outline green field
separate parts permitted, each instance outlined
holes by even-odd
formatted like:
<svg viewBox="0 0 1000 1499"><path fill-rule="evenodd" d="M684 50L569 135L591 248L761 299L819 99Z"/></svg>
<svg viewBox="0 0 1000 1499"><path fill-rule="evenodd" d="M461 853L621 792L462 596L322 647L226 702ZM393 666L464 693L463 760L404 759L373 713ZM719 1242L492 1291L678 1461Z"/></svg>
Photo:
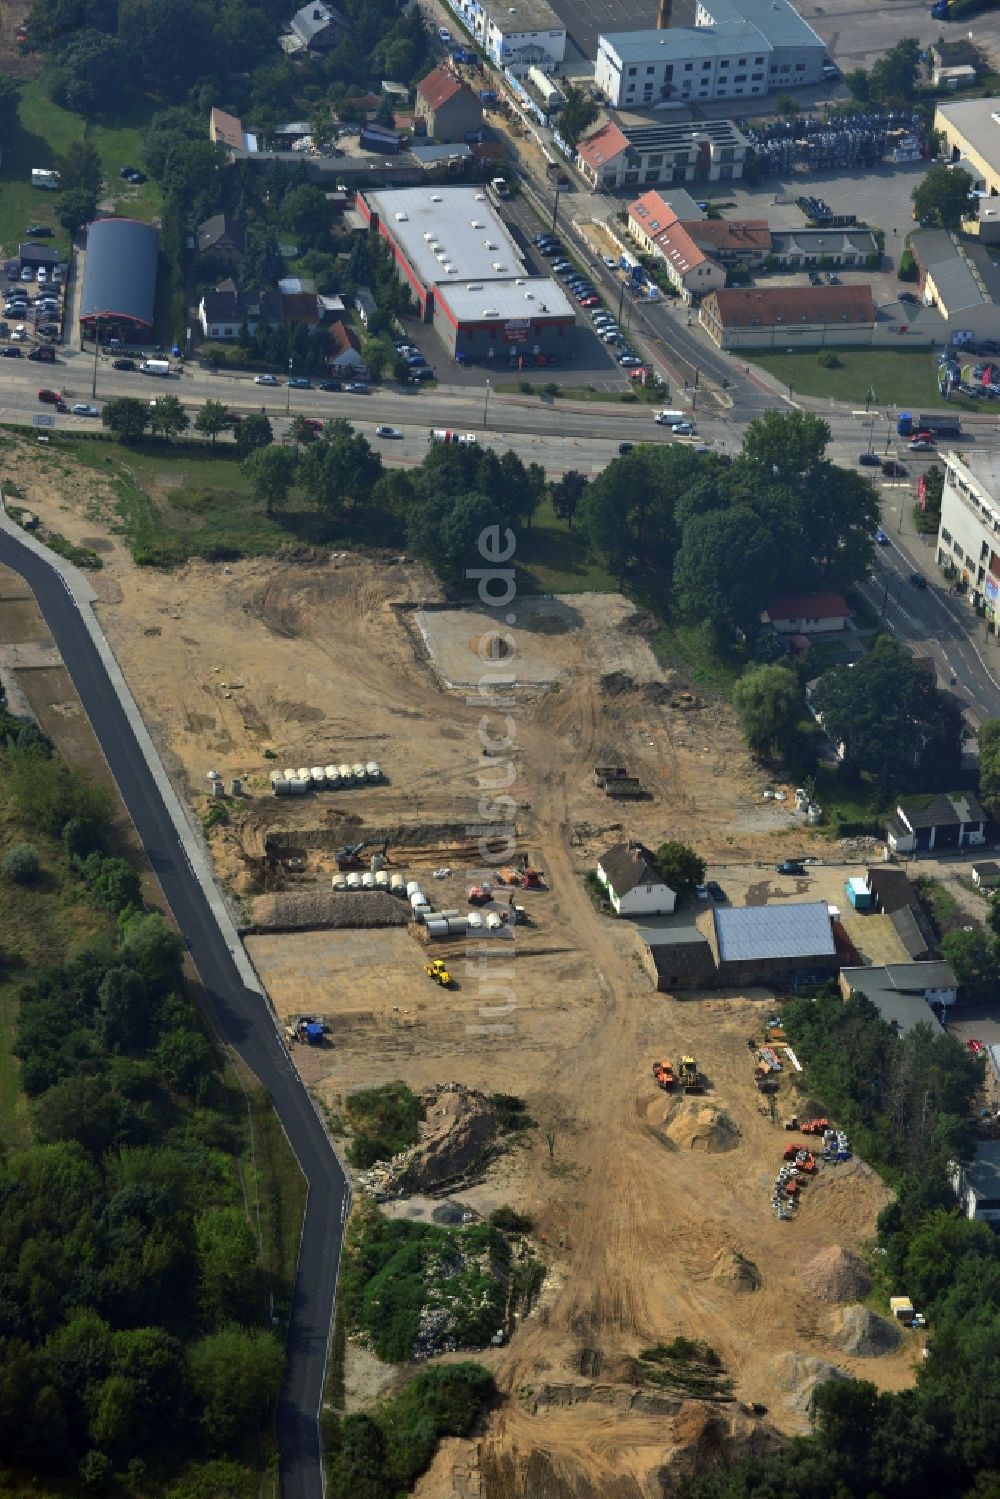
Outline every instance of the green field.
<svg viewBox="0 0 1000 1499"><path fill-rule="evenodd" d="M71 142L86 135L100 153L104 173L106 193L120 212L149 221L159 213L159 189L151 181L137 188L120 180L119 171L123 165L140 165L140 145L153 106L151 102L137 106L115 121L85 122L82 117L57 106L48 97L40 81L36 77L22 83L19 115L20 129L11 141L5 141L0 172L0 243L3 253L9 256L23 238L27 225L34 222L50 224L57 232L55 243L66 253L69 247L68 238L56 221L60 194L31 187L31 168L52 168Z"/></svg>
<svg viewBox="0 0 1000 1499"><path fill-rule="evenodd" d="M599 561L593 558L579 530L570 531L566 523L556 517L547 499L536 513L531 528L520 535L516 557L518 568L518 591L524 593L566 593L616 590L617 584Z"/></svg>
<svg viewBox="0 0 1000 1499"><path fill-rule="evenodd" d="M909 406L930 409L944 405L937 384L935 359L929 351L859 350L834 350L840 363L838 368L828 369L818 363L818 351L805 351L789 354L753 354L753 361L773 375L796 394L828 398L864 405L870 387L874 390L877 405ZM977 403L958 399L948 403L961 409L977 410Z"/></svg>

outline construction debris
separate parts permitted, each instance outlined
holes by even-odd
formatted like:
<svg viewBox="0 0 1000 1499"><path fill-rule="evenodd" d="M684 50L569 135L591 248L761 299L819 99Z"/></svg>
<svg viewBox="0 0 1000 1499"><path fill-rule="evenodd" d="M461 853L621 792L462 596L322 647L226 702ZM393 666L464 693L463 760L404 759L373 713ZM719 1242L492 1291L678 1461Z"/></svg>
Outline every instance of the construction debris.
<svg viewBox="0 0 1000 1499"><path fill-rule="evenodd" d="M378 1200L405 1196L415 1192L433 1192L449 1184L458 1184L478 1169L501 1128L501 1119L485 1095L455 1082L425 1090L419 1095L424 1112L420 1141L387 1161L378 1163L359 1177L360 1184Z"/></svg>

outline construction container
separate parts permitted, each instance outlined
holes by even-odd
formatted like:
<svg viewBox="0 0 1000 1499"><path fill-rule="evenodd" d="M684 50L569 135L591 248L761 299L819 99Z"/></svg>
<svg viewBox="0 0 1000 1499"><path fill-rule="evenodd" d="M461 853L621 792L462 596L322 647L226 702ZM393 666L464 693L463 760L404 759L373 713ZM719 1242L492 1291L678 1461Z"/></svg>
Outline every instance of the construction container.
<svg viewBox="0 0 1000 1499"><path fill-rule="evenodd" d="M912 1302L909 1297L890 1297L890 1311L895 1319L908 1324L912 1323L915 1314Z"/></svg>
<svg viewBox="0 0 1000 1499"><path fill-rule="evenodd" d="M845 887L849 903L856 910L862 911L871 910L873 905L872 896L863 877L850 877L845 882Z"/></svg>
<svg viewBox="0 0 1000 1499"><path fill-rule="evenodd" d="M372 854L371 863L371 867L372 871L377 873L385 868L386 862L385 855L379 852Z"/></svg>
<svg viewBox="0 0 1000 1499"><path fill-rule="evenodd" d="M427 934L432 938L438 939L446 937L449 933L449 924L446 920L439 918L434 919L432 918L426 921Z"/></svg>
<svg viewBox="0 0 1000 1499"><path fill-rule="evenodd" d="M289 767L284 770L284 776L286 780L291 780L296 778L298 773L294 767Z"/></svg>
<svg viewBox="0 0 1000 1499"><path fill-rule="evenodd" d="M404 876L398 873L394 873L390 876L389 887L393 894L408 894L407 885Z"/></svg>
<svg viewBox="0 0 1000 1499"><path fill-rule="evenodd" d="M371 781L376 781L380 779L381 775L381 769L379 763L375 761L368 761L365 767L367 779Z"/></svg>
<svg viewBox="0 0 1000 1499"><path fill-rule="evenodd" d="M309 783L311 778L310 767L299 767L296 773L297 778Z"/></svg>
<svg viewBox="0 0 1000 1499"><path fill-rule="evenodd" d="M374 889L376 886L375 875L371 872L364 872L362 875L362 888L367 889Z"/></svg>
<svg viewBox="0 0 1000 1499"><path fill-rule="evenodd" d="M458 916L456 917L448 917L447 924L448 935L465 935L469 927L470 923L469 918L465 916Z"/></svg>
<svg viewBox="0 0 1000 1499"><path fill-rule="evenodd" d="M353 775L356 781L363 783L366 779L366 769L364 763L358 762L351 767Z"/></svg>
<svg viewBox="0 0 1000 1499"><path fill-rule="evenodd" d="M377 889L388 891L390 887L390 878L387 870L381 869L375 873L375 885Z"/></svg>
<svg viewBox="0 0 1000 1499"><path fill-rule="evenodd" d="M411 880L406 883L405 892L408 898L413 896L413 894L421 892L420 882L416 880Z"/></svg>
<svg viewBox="0 0 1000 1499"><path fill-rule="evenodd" d="M347 875L347 888L350 890L360 890L362 887L362 878L360 874L356 872L352 872Z"/></svg>
<svg viewBox="0 0 1000 1499"><path fill-rule="evenodd" d="M425 901L416 905L411 908L413 919L418 922L422 922L426 921L427 917L433 914L431 905Z"/></svg>
<svg viewBox="0 0 1000 1499"><path fill-rule="evenodd" d="M231 783L231 791L233 796L242 796L242 780L239 778L234 778Z"/></svg>
<svg viewBox="0 0 1000 1499"><path fill-rule="evenodd" d="M458 918L462 913L456 909L454 910L442 910L440 914L446 919Z"/></svg>
<svg viewBox="0 0 1000 1499"><path fill-rule="evenodd" d="M270 773L269 779L272 785L277 781L285 779L285 774L281 771L275 770Z"/></svg>
<svg viewBox="0 0 1000 1499"><path fill-rule="evenodd" d="M288 780L284 776L276 775L272 777L271 784L273 794L277 796L290 795L290 788Z"/></svg>
<svg viewBox="0 0 1000 1499"><path fill-rule="evenodd" d="M309 789L309 784L308 780L293 774L287 782L289 793L293 795L305 795Z"/></svg>
<svg viewBox="0 0 1000 1499"><path fill-rule="evenodd" d="M225 790L224 783L220 780L216 780L211 783L212 787L212 793L213 797L219 798L225 796Z"/></svg>

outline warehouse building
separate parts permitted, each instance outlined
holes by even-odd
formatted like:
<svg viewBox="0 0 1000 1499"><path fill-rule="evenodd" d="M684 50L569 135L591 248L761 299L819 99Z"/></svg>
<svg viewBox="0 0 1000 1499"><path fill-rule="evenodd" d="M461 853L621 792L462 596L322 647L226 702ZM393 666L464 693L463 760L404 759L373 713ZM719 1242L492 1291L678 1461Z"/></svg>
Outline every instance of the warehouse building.
<svg viewBox="0 0 1000 1499"><path fill-rule="evenodd" d="M117 337L130 344L148 341L153 329L159 238L158 231L151 225L133 219L108 218L95 221L88 226L84 272L79 307L80 336L106 338Z"/></svg>
<svg viewBox="0 0 1000 1499"><path fill-rule="evenodd" d="M599 36L594 80L613 106L620 108L654 107L666 100L689 101L766 95L770 88L814 84L821 81L825 59L825 45L787 0L699 0L694 27L671 27L665 24L653 29L612 32ZM665 23L669 18L669 6L659 17Z"/></svg>
<svg viewBox="0 0 1000 1499"><path fill-rule="evenodd" d="M934 128L942 137L942 152L950 155L952 162L961 164L973 178L975 187L993 197L1000 195L1000 97L994 97L939 104L935 112Z"/></svg>
<svg viewBox="0 0 1000 1499"><path fill-rule="evenodd" d="M547 356L565 353L567 332L575 325L575 312L562 289L551 278L531 276L508 229L493 210L483 192L473 187L418 188L370 192L357 198L357 208L373 232L378 232L391 248L400 279L410 288L424 322L432 323L450 355L463 362L471 360L515 366L526 358L543 362Z"/></svg>
<svg viewBox="0 0 1000 1499"><path fill-rule="evenodd" d="M753 907L717 907L698 920L715 958L718 982L727 988L760 985L795 988L803 984L815 984L836 977L839 968L829 908L824 901Z"/></svg>

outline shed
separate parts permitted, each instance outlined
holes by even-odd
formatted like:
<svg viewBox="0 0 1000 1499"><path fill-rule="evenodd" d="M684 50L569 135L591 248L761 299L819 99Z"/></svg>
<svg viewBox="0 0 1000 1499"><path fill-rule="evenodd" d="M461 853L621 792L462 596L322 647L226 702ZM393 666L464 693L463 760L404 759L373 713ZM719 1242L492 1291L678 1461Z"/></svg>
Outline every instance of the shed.
<svg viewBox="0 0 1000 1499"><path fill-rule="evenodd" d="M972 883L981 890L996 890L1000 884L1000 863L993 861L985 861L972 865L971 872Z"/></svg>
<svg viewBox="0 0 1000 1499"><path fill-rule="evenodd" d="M644 928L639 931L643 966L658 992L674 992L687 989L711 987L715 981L715 965L710 944L695 925L658 928Z"/></svg>
<svg viewBox="0 0 1000 1499"><path fill-rule="evenodd" d="M80 331L91 337L114 335L115 328L133 342L146 341L153 329L159 234L153 226L134 219L107 218L96 220L88 226L84 272L79 304Z"/></svg>

